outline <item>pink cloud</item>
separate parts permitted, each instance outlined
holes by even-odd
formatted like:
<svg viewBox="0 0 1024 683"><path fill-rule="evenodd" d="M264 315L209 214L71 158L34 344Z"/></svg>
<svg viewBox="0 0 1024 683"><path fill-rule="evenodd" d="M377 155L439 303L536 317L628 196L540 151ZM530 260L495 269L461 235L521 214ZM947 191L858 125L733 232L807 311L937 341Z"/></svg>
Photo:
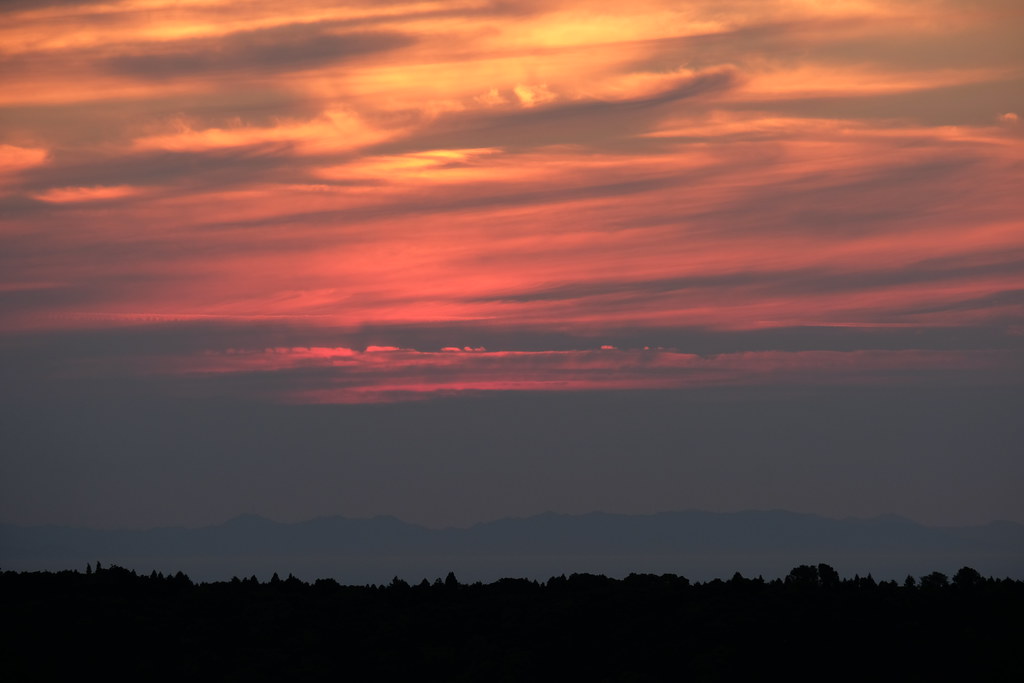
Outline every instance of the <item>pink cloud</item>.
<svg viewBox="0 0 1024 683"><path fill-rule="evenodd" d="M73 9L0 10L0 41L23 68L11 70L0 99L8 113L0 140L0 285L3 329L8 334L201 325L281 326L295 347L154 359L161 372L236 374L324 367L330 382L314 391L371 396L510 388L630 388L756 381L813 381L814 374L846 382L927 370L948 377L939 355L904 345L884 355L690 356L680 351L636 351L608 344L595 351L489 351L460 327L601 340L619 340L637 330L692 330L738 334L775 329L901 329L1017 332L1023 319L1024 197L1018 188L1022 145L1013 96L1021 84L1013 50L1019 40L998 3L925 2L912 11L887 2L681 3L654 1L629 4L562 2L517 7L499 3L298 3L285 14L273 3L184 5L151 1L143 14L124 4L84 3ZM979 362L972 347L946 359L952 368L1013 360L998 348ZM370 333L382 327L414 330L401 339ZM61 283L39 292L21 283Z"/></svg>
<svg viewBox="0 0 1024 683"><path fill-rule="evenodd" d="M233 374L272 373L275 388L263 398L289 402L376 402L490 391L558 391L668 389L702 387L776 385L918 384L937 380L973 383L1007 382L1005 371L1010 367L1021 369L1021 361L1009 352L947 351L860 351L746 352L701 356L668 349L603 349L568 351L426 352L408 349L370 347L364 352L343 348L286 348L208 352L193 356L148 358L135 363L133 371L182 377L229 376ZM323 373L290 376L289 371L320 367Z"/></svg>

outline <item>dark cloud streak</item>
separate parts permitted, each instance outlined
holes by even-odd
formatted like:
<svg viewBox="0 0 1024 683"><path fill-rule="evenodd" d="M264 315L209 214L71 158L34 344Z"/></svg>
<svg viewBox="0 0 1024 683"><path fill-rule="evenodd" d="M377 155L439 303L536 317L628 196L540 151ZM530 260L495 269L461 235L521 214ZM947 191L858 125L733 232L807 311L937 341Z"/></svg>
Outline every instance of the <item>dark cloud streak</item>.
<svg viewBox="0 0 1024 683"><path fill-rule="evenodd" d="M23 172L21 179L22 188L26 190L41 190L53 187L110 185L147 185L162 186L171 185L208 188L250 183L264 175L286 166L295 166L297 162L290 143L265 142L255 144L200 151L152 151L106 155L91 151L55 150L50 164Z"/></svg>
<svg viewBox="0 0 1024 683"><path fill-rule="evenodd" d="M882 119L881 124L896 127L910 123L930 126L963 125L991 126L998 113L1020 109L1020 99L1014 94L1024 91L1024 79L1018 76L993 80L888 93L870 93L828 96L817 95L778 97L770 100L736 101L727 104L726 108L737 110L768 111L807 118L877 120Z"/></svg>
<svg viewBox="0 0 1024 683"><path fill-rule="evenodd" d="M392 154L435 149L478 147L500 147L514 150L556 144L584 144L599 148L616 139L632 136L646 130L652 120L664 114L667 108L678 103L724 92L737 86L739 78L735 70L719 69L696 75L677 86L654 95L614 101L589 100L580 102L556 103L512 111L455 113L440 118L438 122L410 138L387 143L366 149L368 153Z"/></svg>
<svg viewBox="0 0 1024 683"><path fill-rule="evenodd" d="M761 272L739 272L716 275L686 276L645 280L612 280L558 285L526 292L493 295L467 299L471 301L519 302L569 300L607 296L643 297L648 295L692 290L753 289L763 293L777 295L797 295L804 292L848 292L922 283L948 282L979 277L1019 274L1024 271L1024 254L1019 254L1017 259L969 266L953 263L940 267L924 264L913 265L899 270L872 270L869 266L853 272L839 273L834 270L816 269L781 270ZM1006 301L1013 301L1018 292L1005 292L1000 295Z"/></svg>
<svg viewBox="0 0 1024 683"><path fill-rule="evenodd" d="M399 49L415 43L414 37L396 32L371 32L340 34L327 32L319 25L298 24L236 33L214 39L198 39L173 43L167 51L157 52L147 45L146 52L139 54L124 54L106 59L102 65L112 73L145 80L161 80L211 75L244 73L267 74L306 70L321 67L357 57Z"/></svg>

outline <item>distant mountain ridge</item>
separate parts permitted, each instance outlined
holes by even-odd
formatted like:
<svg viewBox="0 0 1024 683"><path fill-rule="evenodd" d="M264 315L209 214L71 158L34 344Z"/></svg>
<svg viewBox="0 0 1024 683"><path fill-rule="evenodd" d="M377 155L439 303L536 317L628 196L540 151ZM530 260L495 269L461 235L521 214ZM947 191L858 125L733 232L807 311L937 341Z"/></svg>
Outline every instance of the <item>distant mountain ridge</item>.
<svg viewBox="0 0 1024 683"><path fill-rule="evenodd" d="M189 568L211 579L245 575L273 566L287 573L293 565L307 572L340 573L359 582L427 572L434 566L458 568L492 578L550 571L556 575L560 567L614 573L671 567L677 573L714 571L730 574L743 568L749 572L770 573L804 562L833 561L841 571L843 562L881 573L911 572L917 567L948 571L953 564L979 566L993 574L1024 578L1024 525L1006 521L966 527L929 527L892 514L866 519L835 519L781 510L722 513L690 510L642 515L628 515L597 512L580 515L548 513L522 518L506 518L463 528L430 529L387 516L357 519L335 516L284 524L255 515L242 515L218 525L196 528L167 527L144 530L94 530L52 526L32 527L0 525L0 568L21 570L77 568L98 560L140 570Z"/></svg>

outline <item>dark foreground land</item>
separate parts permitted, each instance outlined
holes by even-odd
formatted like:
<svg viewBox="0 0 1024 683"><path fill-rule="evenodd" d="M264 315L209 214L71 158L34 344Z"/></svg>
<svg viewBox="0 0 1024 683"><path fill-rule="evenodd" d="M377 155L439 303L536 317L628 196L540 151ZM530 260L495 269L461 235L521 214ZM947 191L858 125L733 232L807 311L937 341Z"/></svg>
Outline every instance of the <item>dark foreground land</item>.
<svg viewBox="0 0 1024 683"><path fill-rule="evenodd" d="M194 584L185 574L139 576L118 566L80 572L0 574L0 607L3 617L0 675L6 681L103 680L334 681L408 680L471 681L569 680L574 681L882 680L905 681L1024 681L1024 581L988 579L965 567L950 579L938 573L900 584L863 578L841 580L831 566L798 566L783 580L734 578L695 584L675 575L632 575L621 581L582 573L543 582L514 579L464 586L453 577L412 586L397 579L387 586L343 586L330 579L308 584L293 578Z"/></svg>

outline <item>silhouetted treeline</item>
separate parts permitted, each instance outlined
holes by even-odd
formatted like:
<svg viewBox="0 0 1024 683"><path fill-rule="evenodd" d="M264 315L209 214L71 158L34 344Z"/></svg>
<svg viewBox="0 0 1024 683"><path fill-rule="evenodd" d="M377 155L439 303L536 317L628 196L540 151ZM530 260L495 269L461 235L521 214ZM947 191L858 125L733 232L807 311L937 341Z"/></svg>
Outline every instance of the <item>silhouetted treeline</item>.
<svg viewBox="0 0 1024 683"><path fill-rule="evenodd" d="M1024 581L986 578L966 566L950 578L938 572L900 582L877 582L869 576L843 579L828 565L796 567L782 580L747 579L737 574L730 579L695 584L677 575L633 575L621 580L584 573L541 582L508 578L489 584L461 584L454 575L413 585L396 578L388 586L346 586L329 579L306 583L293 577L195 584L185 575L142 574L97 564L84 572L0 573L0 598L3 608L2 678L13 681L102 680L359 680L519 681L526 680L619 681L717 681L782 677L787 680L1024 681Z"/></svg>

